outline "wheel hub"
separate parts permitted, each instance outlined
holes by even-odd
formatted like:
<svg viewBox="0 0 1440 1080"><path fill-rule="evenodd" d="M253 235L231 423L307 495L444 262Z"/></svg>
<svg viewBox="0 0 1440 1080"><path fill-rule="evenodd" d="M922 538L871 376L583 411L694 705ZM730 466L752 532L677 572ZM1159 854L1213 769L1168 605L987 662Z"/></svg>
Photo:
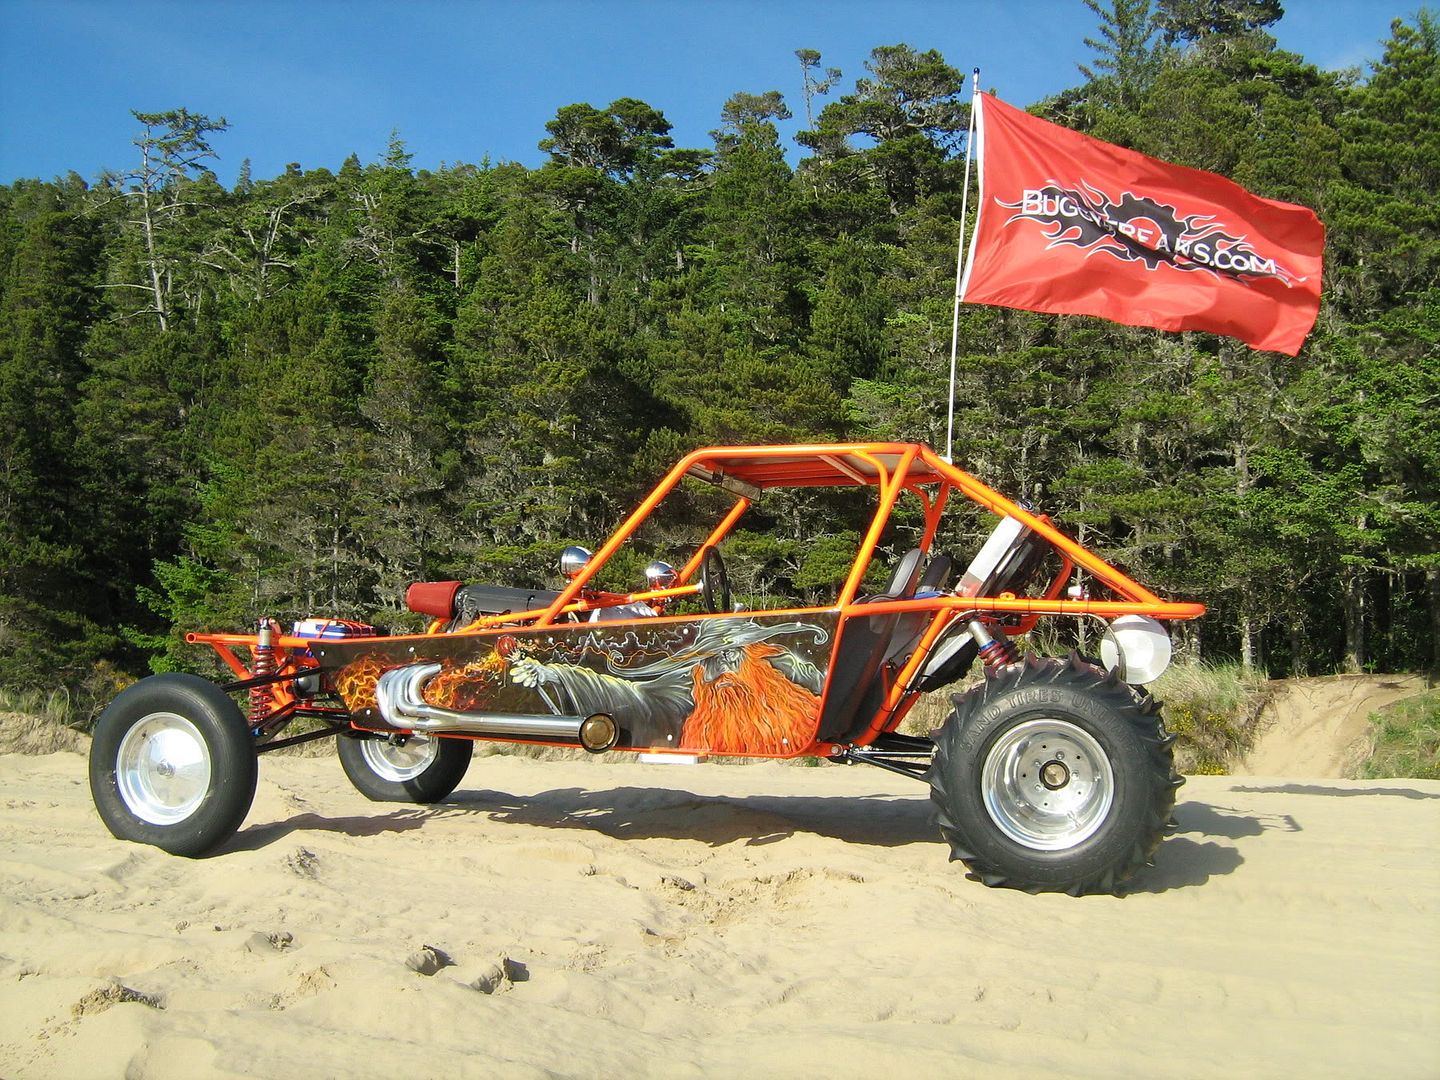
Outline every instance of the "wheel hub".
<svg viewBox="0 0 1440 1080"><path fill-rule="evenodd" d="M392 782L403 783L414 779L425 771L437 758L439 747L438 740L427 735L413 734L391 742L378 739L365 739L361 744L362 755L372 771L381 778Z"/></svg>
<svg viewBox="0 0 1440 1080"><path fill-rule="evenodd" d="M1067 767L1061 762L1057 760L1052 760L1043 766L1040 773L1041 780L1047 789L1054 791L1063 788L1069 783L1071 775Z"/></svg>
<svg viewBox="0 0 1440 1080"><path fill-rule="evenodd" d="M981 769L982 798L989 817L1007 838L1031 850L1058 851L1075 847L1101 829L1116 796L1114 774L1104 750L1090 732L1069 720L1044 717L1022 722L1001 733L986 754Z"/></svg>
<svg viewBox="0 0 1440 1080"><path fill-rule="evenodd" d="M156 825L173 825L188 818L200 806L210 786L211 762L209 749L199 730L190 720L173 713L156 713L145 717L129 729L118 748L116 756L116 776L118 791L131 812L143 821Z"/></svg>

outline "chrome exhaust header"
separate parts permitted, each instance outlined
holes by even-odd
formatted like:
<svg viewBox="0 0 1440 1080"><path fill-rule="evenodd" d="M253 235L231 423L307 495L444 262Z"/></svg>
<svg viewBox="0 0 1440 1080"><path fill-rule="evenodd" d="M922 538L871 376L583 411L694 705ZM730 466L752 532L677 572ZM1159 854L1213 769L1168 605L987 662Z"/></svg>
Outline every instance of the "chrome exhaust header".
<svg viewBox="0 0 1440 1080"><path fill-rule="evenodd" d="M421 663L386 670L379 678L375 692L377 706L386 723L393 727L425 733L448 733L544 739L580 743L582 729L590 718L579 716L485 712L473 713L451 710L431 705L423 699L423 686L443 669L439 663Z"/></svg>

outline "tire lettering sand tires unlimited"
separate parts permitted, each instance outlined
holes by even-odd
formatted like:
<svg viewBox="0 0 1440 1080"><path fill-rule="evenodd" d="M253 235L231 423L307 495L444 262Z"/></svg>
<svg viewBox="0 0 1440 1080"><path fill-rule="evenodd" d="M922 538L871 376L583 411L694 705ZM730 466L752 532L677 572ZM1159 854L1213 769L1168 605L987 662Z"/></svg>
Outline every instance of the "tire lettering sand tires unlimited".
<svg viewBox="0 0 1440 1080"><path fill-rule="evenodd" d="M938 825L953 854L987 885L1072 893L1113 892L1149 859L1168 830L1180 778L1173 770L1172 737L1166 734L1154 699L1073 654L1069 660L1033 659L1007 667L955 700L954 713L935 734L936 752L929 776Z"/></svg>

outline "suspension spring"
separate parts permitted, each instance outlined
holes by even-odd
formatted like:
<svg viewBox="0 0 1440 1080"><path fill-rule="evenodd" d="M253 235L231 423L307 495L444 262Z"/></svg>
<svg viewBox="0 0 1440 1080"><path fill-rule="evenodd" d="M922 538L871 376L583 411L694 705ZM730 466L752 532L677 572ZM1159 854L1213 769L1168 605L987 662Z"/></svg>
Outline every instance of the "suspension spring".
<svg viewBox="0 0 1440 1080"><path fill-rule="evenodd" d="M252 677L260 677L274 674L277 668L274 646L274 623L266 617L259 622L256 645L253 650ZM260 730L272 712L274 701L273 685L252 688L249 693L249 705L248 720L253 729Z"/></svg>
<svg viewBox="0 0 1440 1080"><path fill-rule="evenodd" d="M972 638L979 645L978 656L989 673L996 673L1000 669L1019 660L1014 646L1003 636L994 637L980 620L972 619L967 627Z"/></svg>

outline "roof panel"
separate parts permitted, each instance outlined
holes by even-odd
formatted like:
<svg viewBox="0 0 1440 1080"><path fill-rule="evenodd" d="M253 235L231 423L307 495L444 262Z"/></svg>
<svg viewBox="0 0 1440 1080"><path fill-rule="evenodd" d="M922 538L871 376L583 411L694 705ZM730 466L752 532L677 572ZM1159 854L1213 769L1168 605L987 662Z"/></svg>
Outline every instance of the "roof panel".
<svg viewBox="0 0 1440 1080"><path fill-rule="evenodd" d="M829 444L786 447L718 447L697 452L697 464L704 470L730 477L761 489L776 487L878 485L881 467L891 476L908 452L925 448L905 444ZM917 452L907 471L907 481L911 483L937 482L943 478L933 465Z"/></svg>

